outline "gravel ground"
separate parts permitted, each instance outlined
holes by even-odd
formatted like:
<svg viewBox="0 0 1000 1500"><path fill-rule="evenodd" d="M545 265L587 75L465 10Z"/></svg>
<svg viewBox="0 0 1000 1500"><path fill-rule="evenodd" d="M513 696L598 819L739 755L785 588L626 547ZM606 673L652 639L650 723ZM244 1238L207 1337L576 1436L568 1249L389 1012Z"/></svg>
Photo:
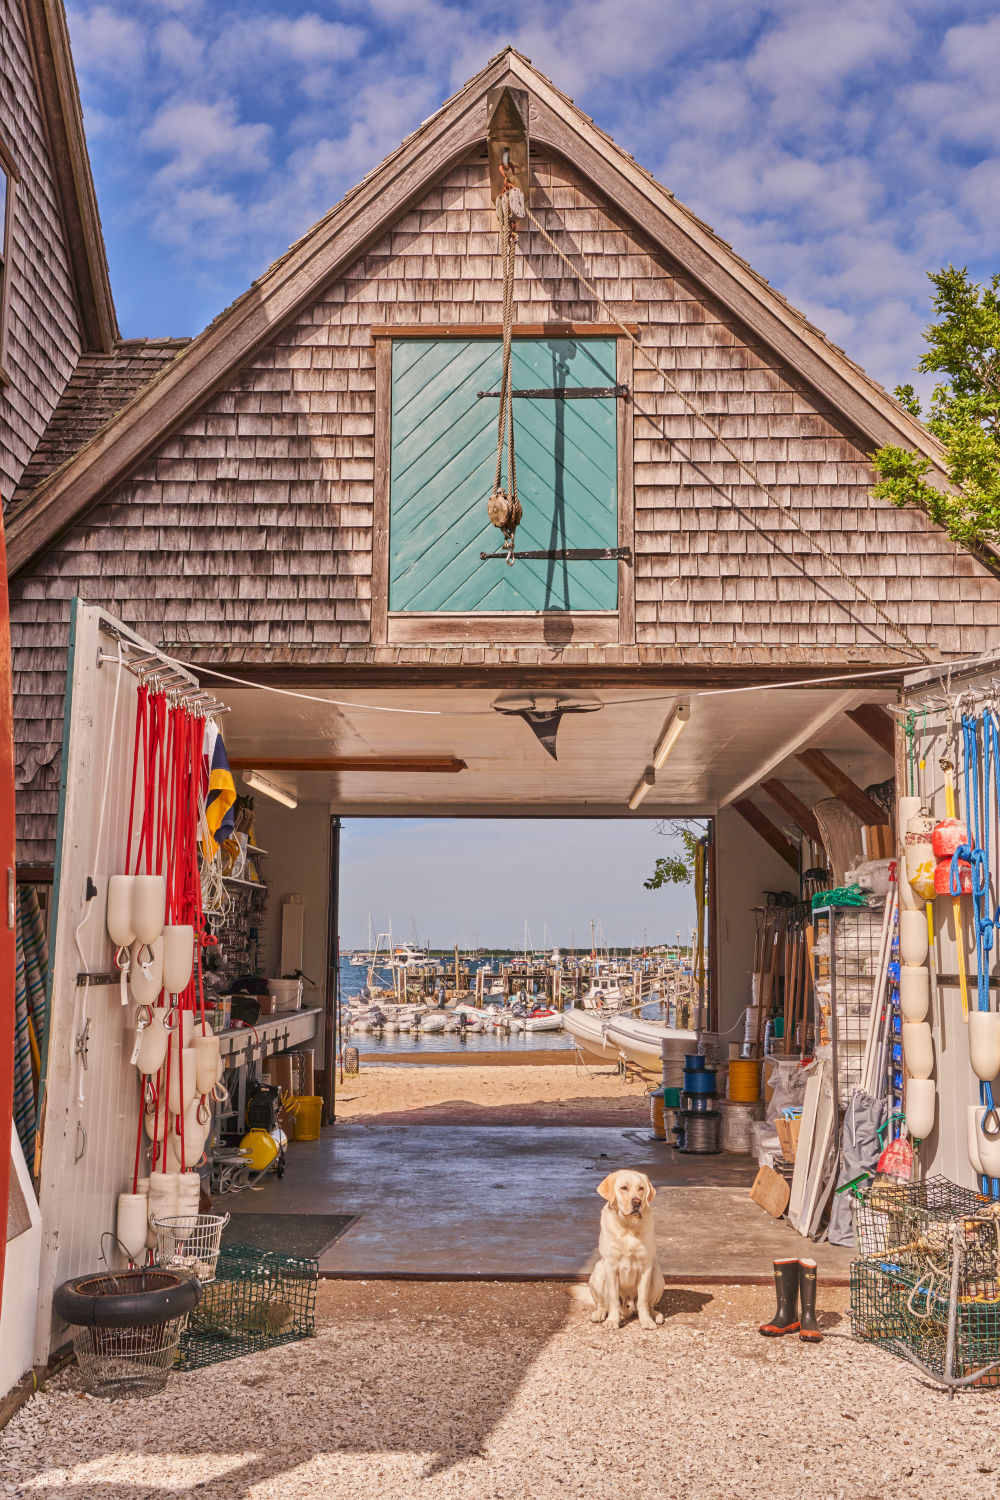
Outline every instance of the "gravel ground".
<svg viewBox="0 0 1000 1500"><path fill-rule="evenodd" d="M637 1078L622 1079L614 1068L547 1064L497 1066L472 1063L461 1067L426 1065L417 1067L363 1066L358 1077L346 1080L337 1092L337 1121L372 1124L575 1124L633 1127L649 1122L649 1105L644 1096L647 1085Z"/></svg>
<svg viewBox="0 0 1000 1500"><path fill-rule="evenodd" d="M552 1497L773 1500L922 1500L935 1495L995 1500L1000 1463L994 1433L998 1396L966 1394L951 1402L900 1361L836 1337L810 1348L794 1338L766 1342L755 1325L773 1310L770 1294L758 1288L669 1289L663 1298L664 1326L644 1335L633 1321L617 1334L592 1325L586 1308L563 1288L536 1285L327 1283L320 1285L318 1338L178 1378L161 1398L112 1404L83 1397L73 1368L56 1378L0 1434L0 1493L65 1500L161 1500L190 1495L260 1500L548 1500ZM844 1329L845 1291L820 1292L826 1327Z"/></svg>

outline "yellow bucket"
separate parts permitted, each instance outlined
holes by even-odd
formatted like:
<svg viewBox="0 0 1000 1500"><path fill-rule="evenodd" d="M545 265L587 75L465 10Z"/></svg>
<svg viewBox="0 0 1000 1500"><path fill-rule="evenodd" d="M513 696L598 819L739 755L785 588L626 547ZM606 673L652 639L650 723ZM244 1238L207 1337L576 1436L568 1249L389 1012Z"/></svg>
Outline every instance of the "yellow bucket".
<svg viewBox="0 0 1000 1500"><path fill-rule="evenodd" d="M650 1102L650 1123L654 1137L659 1140L666 1140L663 1088L659 1088L648 1092L647 1096Z"/></svg>
<svg viewBox="0 0 1000 1500"><path fill-rule="evenodd" d="M320 1139L320 1130L323 1101L320 1096L293 1096L293 1102L295 1118L295 1141L316 1141Z"/></svg>

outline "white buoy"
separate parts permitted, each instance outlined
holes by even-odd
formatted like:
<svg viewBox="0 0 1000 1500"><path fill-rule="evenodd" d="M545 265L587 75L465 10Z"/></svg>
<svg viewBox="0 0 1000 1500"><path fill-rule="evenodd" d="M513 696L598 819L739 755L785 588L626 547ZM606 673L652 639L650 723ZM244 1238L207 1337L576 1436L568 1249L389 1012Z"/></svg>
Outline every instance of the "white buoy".
<svg viewBox="0 0 1000 1500"><path fill-rule="evenodd" d="M196 1055L193 1047L185 1047L179 1051L183 1063L178 1067L178 1048L174 1045L170 1060L170 1075L168 1087L168 1106L172 1114L176 1115L187 1109L196 1096Z"/></svg>
<svg viewBox="0 0 1000 1500"><path fill-rule="evenodd" d="M136 1064L140 1073L148 1075L156 1074L162 1066L166 1056L169 1035L164 1026L164 1021L168 1013L166 1007L154 1007L152 1011L152 1020L143 1030Z"/></svg>
<svg viewBox="0 0 1000 1500"><path fill-rule="evenodd" d="M980 1114L977 1124L977 1143L983 1175L992 1178L1000 1178L1000 1137L988 1137L983 1130L983 1118L987 1112L984 1108Z"/></svg>
<svg viewBox="0 0 1000 1500"><path fill-rule="evenodd" d="M136 939L142 944L151 944L161 936L164 927L166 902L166 883L162 875L138 875L133 877L131 908L132 924Z"/></svg>
<svg viewBox="0 0 1000 1500"><path fill-rule="evenodd" d="M196 1092L200 1095L205 1095L210 1093L218 1080L218 1070L220 1058L220 1046L218 1036L211 1033L204 1035L196 1033L193 1038L192 1045L196 1061Z"/></svg>
<svg viewBox="0 0 1000 1500"><path fill-rule="evenodd" d="M902 797L897 800L896 815L896 826L899 832L900 857L897 863L897 878L899 905L901 910L922 910L924 904L920 897L912 890L906 875L905 850L906 845L905 834L908 821L920 813L921 799L917 797Z"/></svg>
<svg viewBox="0 0 1000 1500"><path fill-rule="evenodd" d="M132 920L132 886L134 877L123 875L115 875L110 877L108 885L106 922L109 935L116 948L130 947L136 938Z"/></svg>
<svg viewBox="0 0 1000 1500"><path fill-rule="evenodd" d="M188 1047L192 1044L195 1028L195 1018L193 1010L180 1010L180 1016L181 1034L184 1047Z"/></svg>
<svg viewBox="0 0 1000 1500"><path fill-rule="evenodd" d="M923 1141L929 1136L934 1125L936 1096L935 1086L932 1078L922 1078L910 1077L906 1083L905 1108L905 1120L910 1135L913 1139Z"/></svg>
<svg viewBox="0 0 1000 1500"><path fill-rule="evenodd" d="M903 1019L907 1022L919 1022L926 1019L929 1007L929 970L924 966L910 966L903 963L900 968L900 1007ZM923 912L919 913L923 921Z"/></svg>
<svg viewBox="0 0 1000 1500"><path fill-rule="evenodd" d="M975 1104L967 1106L967 1147L970 1163L977 1176L983 1176L983 1167L979 1151L980 1134L979 1129L982 1117L985 1112L985 1106Z"/></svg>
<svg viewBox="0 0 1000 1500"><path fill-rule="evenodd" d="M158 938L148 945L137 940L132 946L129 982L134 1000L139 1004L155 1005L162 991L163 949L162 938Z"/></svg>
<svg viewBox="0 0 1000 1500"><path fill-rule="evenodd" d="M899 915L899 951L901 962L906 965L919 966L926 962L928 951L928 928L925 908L921 906L919 910L900 910Z"/></svg>
<svg viewBox="0 0 1000 1500"><path fill-rule="evenodd" d="M970 1010L968 1020L968 1037L970 1061L978 1079L989 1082L996 1078L1000 1072L1000 1012Z"/></svg>
<svg viewBox="0 0 1000 1500"><path fill-rule="evenodd" d="M933 1072L934 1059L930 1025L925 1021L913 1023L902 1022L902 1040L904 1059L912 1079L930 1079Z"/></svg>
<svg viewBox="0 0 1000 1500"><path fill-rule="evenodd" d="M163 984L168 993L182 993L187 987L192 977L194 953L194 927L189 925L168 925L163 927Z"/></svg>
<svg viewBox="0 0 1000 1500"><path fill-rule="evenodd" d="M118 1239L132 1261L139 1263L146 1247L148 1206L146 1195L141 1193L121 1193L118 1199L116 1232Z"/></svg>
<svg viewBox="0 0 1000 1500"><path fill-rule="evenodd" d="M143 1126L144 1132L151 1144L154 1140L163 1143L168 1125L168 1112L165 1104L161 1102L156 1108L145 1106L143 1112Z"/></svg>

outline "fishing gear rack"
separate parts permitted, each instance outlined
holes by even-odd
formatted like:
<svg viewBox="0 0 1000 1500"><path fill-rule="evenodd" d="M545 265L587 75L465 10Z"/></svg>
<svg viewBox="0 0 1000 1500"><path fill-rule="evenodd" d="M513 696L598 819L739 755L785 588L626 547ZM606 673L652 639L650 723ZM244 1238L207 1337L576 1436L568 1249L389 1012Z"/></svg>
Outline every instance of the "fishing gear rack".
<svg viewBox="0 0 1000 1500"><path fill-rule="evenodd" d="M1000 1387L1000 1212L980 1196L938 1176L916 1184L889 1177L875 1177L854 1195L855 1226L860 1255L851 1268L850 1311L853 1336L904 1357L951 1393L963 1387Z"/></svg>
<svg viewBox="0 0 1000 1500"><path fill-rule="evenodd" d="M815 1033L818 1046L830 1044L834 1095L841 1109L845 1109L852 1093L862 1082L865 1056L873 999L873 987L878 975L883 911L869 907L830 906L813 910L814 940L813 950L815 1013Z"/></svg>

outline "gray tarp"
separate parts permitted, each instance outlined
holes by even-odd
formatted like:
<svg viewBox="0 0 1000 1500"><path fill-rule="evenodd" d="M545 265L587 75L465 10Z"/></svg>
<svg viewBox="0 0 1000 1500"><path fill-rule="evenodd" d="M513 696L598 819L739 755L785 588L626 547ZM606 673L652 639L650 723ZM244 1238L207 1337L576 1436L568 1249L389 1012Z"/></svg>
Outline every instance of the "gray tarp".
<svg viewBox="0 0 1000 1500"><path fill-rule="evenodd" d="M838 1188L864 1172L873 1172L877 1164L881 1149L877 1133L885 1114L884 1102L877 1101L860 1088L852 1094L845 1116L842 1138L842 1157L837 1182ZM854 1244L853 1220L850 1195L834 1195L828 1237L831 1244L850 1246Z"/></svg>

